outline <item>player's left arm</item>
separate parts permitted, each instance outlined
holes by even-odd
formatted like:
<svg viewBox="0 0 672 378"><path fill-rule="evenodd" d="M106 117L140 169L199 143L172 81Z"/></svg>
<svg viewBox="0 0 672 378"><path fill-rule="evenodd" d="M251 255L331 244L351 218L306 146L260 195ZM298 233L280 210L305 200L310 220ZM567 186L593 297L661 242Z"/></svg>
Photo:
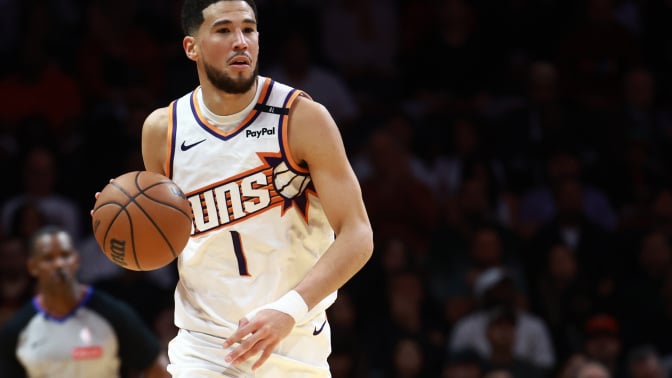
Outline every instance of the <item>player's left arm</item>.
<svg viewBox="0 0 672 378"><path fill-rule="evenodd" d="M322 105L300 96L290 112L289 140L292 156L296 162L307 164L310 174L326 215L336 235L334 241L315 265L294 289L310 310L327 296L341 287L359 271L371 257L373 246L372 231L363 201L360 186L348 160L338 127L326 109ZM224 348L239 343L225 359L236 365L259 353L262 353L252 367L256 368L265 362L282 339L288 335L295 324L291 315L275 310L259 311L252 319L242 319L237 329L224 344Z"/></svg>
<svg viewBox="0 0 672 378"><path fill-rule="evenodd" d="M328 112L322 105L299 96L291 119L289 141L295 161L307 164L312 179L326 215L336 235L335 240L314 267L295 288L310 309L331 293L341 287L361 269L371 256L373 248L373 238L370 224L363 201L360 185L348 160L342 139L337 126Z"/></svg>

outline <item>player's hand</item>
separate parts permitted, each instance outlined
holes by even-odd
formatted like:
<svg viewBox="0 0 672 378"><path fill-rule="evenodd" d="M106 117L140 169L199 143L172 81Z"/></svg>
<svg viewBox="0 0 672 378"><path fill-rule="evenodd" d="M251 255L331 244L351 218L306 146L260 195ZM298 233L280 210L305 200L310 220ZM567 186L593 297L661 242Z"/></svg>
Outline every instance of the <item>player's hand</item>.
<svg viewBox="0 0 672 378"><path fill-rule="evenodd" d="M100 192L96 192L94 195L95 200L97 200L99 198L100 194ZM94 209L91 209L90 211L90 215L93 216Z"/></svg>
<svg viewBox="0 0 672 378"><path fill-rule="evenodd" d="M225 357L225 361L235 366L247 360L256 354L261 352L261 355L251 368L255 370L263 364L270 356L281 340L288 336L295 324L294 318L282 312L275 310L268 309L260 311L250 320L244 318L240 320L238 328L223 344L224 348L228 348L236 343L240 343Z"/></svg>
<svg viewBox="0 0 672 378"><path fill-rule="evenodd" d="M99 197L101 192L96 192L94 195L95 200L97 200ZM93 209L90 210L90 215L93 216ZM114 180L112 179L110 179L109 182L110 183Z"/></svg>

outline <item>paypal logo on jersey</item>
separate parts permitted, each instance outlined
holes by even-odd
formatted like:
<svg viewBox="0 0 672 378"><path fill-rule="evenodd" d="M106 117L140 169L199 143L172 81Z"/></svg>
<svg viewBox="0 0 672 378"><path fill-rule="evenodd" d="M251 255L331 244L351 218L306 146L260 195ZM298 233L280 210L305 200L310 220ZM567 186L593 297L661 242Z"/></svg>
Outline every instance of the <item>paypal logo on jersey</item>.
<svg viewBox="0 0 672 378"><path fill-rule="evenodd" d="M258 139L263 136L275 136L276 134L276 129L275 127L271 128L265 128L265 127L258 130L246 130L246 134L245 134L247 138L256 138Z"/></svg>

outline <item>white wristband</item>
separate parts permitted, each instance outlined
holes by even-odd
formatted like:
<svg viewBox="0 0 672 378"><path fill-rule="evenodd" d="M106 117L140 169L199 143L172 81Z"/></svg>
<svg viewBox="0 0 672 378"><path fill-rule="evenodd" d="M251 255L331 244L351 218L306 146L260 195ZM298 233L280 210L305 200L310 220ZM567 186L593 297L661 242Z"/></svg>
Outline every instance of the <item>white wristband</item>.
<svg viewBox="0 0 672 378"><path fill-rule="evenodd" d="M293 318L296 324L305 317L308 312L308 306L298 292L294 290L291 290L277 300L269 304L259 307L261 308L256 309L246 316L248 320L249 320L261 310L270 309L276 310L287 314Z"/></svg>

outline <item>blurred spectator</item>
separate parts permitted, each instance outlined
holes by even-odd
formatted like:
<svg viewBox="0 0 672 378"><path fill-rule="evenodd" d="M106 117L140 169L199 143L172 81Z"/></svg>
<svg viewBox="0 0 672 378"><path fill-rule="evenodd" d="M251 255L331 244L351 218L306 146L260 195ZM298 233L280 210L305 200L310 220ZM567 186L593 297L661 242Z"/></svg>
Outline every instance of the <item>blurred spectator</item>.
<svg viewBox="0 0 672 378"><path fill-rule="evenodd" d="M613 378L627 377L625 370L624 372L623 354L624 349L621 334L621 327L618 321L614 316L604 313L597 313L588 318L585 323L584 331L583 352L589 360L593 360L602 364Z"/></svg>
<svg viewBox="0 0 672 378"><path fill-rule="evenodd" d="M606 193L600 188L590 184L585 178L586 172L582 167L582 161L577 152L571 147L558 146L549 150L547 155L544 181L524 193L521 198L520 209L521 235L529 238L541 225L550 221L562 211L570 210L585 218L593 224L608 232L616 229L618 215L613 208ZM563 203L564 198L557 197L563 184L575 181L580 192L574 203ZM576 207L571 209L559 209L563 205Z"/></svg>
<svg viewBox="0 0 672 378"><path fill-rule="evenodd" d="M370 138L367 159L372 169L369 175L361 179L362 192L377 241L381 241L392 237L401 239L408 245L411 251L419 256L426 256L429 247L428 242L436 226L438 213L431 188L412 174L412 153L406 148L386 129L377 129Z"/></svg>
<svg viewBox="0 0 672 378"><path fill-rule="evenodd" d="M319 3L309 0L256 0L258 13L262 15L274 15L270 17L263 17L263 27L260 31L263 39L264 53L260 58L261 67L269 67L276 64L280 64L284 53L284 42L289 35L299 27L302 33L314 53L313 58L320 63L324 62L321 48L319 44L321 25L320 13L324 3Z"/></svg>
<svg viewBox="0 0 672 378"><path fill-rule="evenodd" d="M441 378L479 378L483 377L484 371L484 362L481 356L475 351L471 349L462 349L464 350L453 351L449 351L443 368Z"/></svg>
<svg viewBox="0 0 672 378"><path fill-rule="evenodd" d="M571 378L617 378L611 374L605 366L599 362L595 361L588 361L577 368L575 375Z"/></svg>
<svg viewBox="0 0 672 378"><path fill-rule="evenodd" d="M647 227L662 232L668 237L672 237L672 187L666 186L662 186L655 194L652 199L649 210L650 222Z"/></svg>
<svg viewBox="0 0 672 378"><path fill-rule="evenodd" d="M90 104L101 106L115 106L123 97L126 87L139 83L150 90L153 96L159 97L167 82L162 64L155 64L162 58L158 42L145 28L146 23L139 23L139 2L132 0L92 0L86 4L86 21L84 37L78 50L77 63L78 80L83 93Z"/></svg>
<svg viewBox="0 0 672 378"><path fill-rule="evenodd" d="M25 263L28 257L27 245L27 241L18 237L10 237L6 238L0 238L0 278L0 328L33 294L33 282L25 267Z"/></svg>
<svg viewBox="0 0 672 378"><path fill-rule="evenodd" d="M625 137L640 138L652 144L658 144L662 147L668 146L672 140L672 115L660 100L661 91L658 87L660 83L658 77L646 67L635 67L625 73L623 84L623 101L622 110L619 112L622 130ZM664 151L655 151L659 153Z"/></svg>
<svg viewBox="0 0 672 378"><path fill-rule="evenodd" d="M613 306L615 301L614 292L617 272L616 268L621 262L622 257L614 254L615 249L611 237L612 233L606 231L597 225L585 215L583 198L584 188L581 182L575 178L567 178L556 183L553 189L554 205L557 209L557 213L540 227L529 241L524 249L525 253L523 260L526 265L527 276L531 281L538 271L543 269L545 258L551 247L557 244L562 244L573 250L582 269L591 274L586 277L598 296L594 299L600 301L600 305Z"/></svg>
<svg viewBox="0 0 672 378"><path fill-rule="evenodd" d="M358 309L353 300L352 295L348 289L341 289L333 305L328 308L327 313L332 334L332 339L333 349L329 359L332 376L335 378L365 378L368 364L366 350L369 343L365 342L359 337L364 331L366 327L362 322L359 316Z"/></svg>
<svg viewBox="0 0 672 378"><path fill-rule="evenodd" d="M4 75L9 67L7 67L8 57L18 48L21 31L21 19L20 14L22 1L17 0L4 0L0 2L0 35L4 36L0 40L0 68L0 77Z"/></svg>
<svg viewBox="0 0 672 378"><path fill-rule="evenodd" d="M16 66L5 76L0 75L0 96L3 100L0 104L0 121L19 123L27 118L37 116L46 121L50 130L56 135L66 127L69 122L80 116L82 111L81 92L75 80L61 65L55 58L56 51L51 50L47 38L58 29L55 24L55 19L51 13L45 1L40 1L24 7L27 14L20 36L21 40L13 57L17 60ZM54 94L54 88L58 88L58 95Z"/></svg>
<svg viewBox="0 0 672 378"><path fill-rule="evenodd" d="M558 361L564 361L570 357L572 353L580 349L583 322L593 309L592 289L586 280L585 275L591 273L584 270L577 259L575 251L562 244L554 244L548 251L543 268L535 272L534 280L530 286L531 310L546 321L553 339L553 345Z"/></svg>
<svg viewBox="0 0 672 378"><path fill-rule="evenodd" d="M354 93L363 94L358 100L366 102L370 100L368 94L374 92L378 96L385 96L386 88L396 88L389 84L389 79L396 74L395 62L398 51L398 43L399 15L395 3L381 0L329 0L320 10L320 38L321 54L329 65L335 68L353 87Z"/></svg>
<svg viewBox="0 0 672 378"><path fill-rule="evenodd" d="M36 201L31 200L20 204L13 214L5 231L5 234L10 237L15 237L27 242L32 234L37 230L48 223L46 217Z"/></svg>
<svg viewBox="0 0 672 378"><path fill-rule="evenodd" d="M455 297L472 297L477 282L482 273L494 268L504 268L513 278L521 294L525 294L527 290L527 282L524 275L524 269L516 254L509 250L512 246L497 227L489 224L476 225L468 240L463 240L466 244L463 248L459 244L453 245L443 245L442 249L432 251L432 255L427 265L431 292L437 298L442 301L451 300Z"/></svg>
<svg viewBox="0 0 672 378"><path fill-rule="evenodd" d="M381 290L389 285L396 276L407 271L412 271L420 268L413 252L405 242L397 238L387 238L374 247L375 253L359 274L355 275L344 287L348 292L345 302L351 301L353 306L357 311L356 318L358 325L366 329L368 324L377 322L388 315L388 301L386 296L381 294ZM372 282L377 283L372 286Z"/></svg>
<svg viewBox="0 0 672 378"><path fill-rule="evenodd" d="M362 366L363 353L358 340L347 337L345 338L338 338L332 339L332 351L328 358L332 378L366 378L370 377L367 373L366 368Z"/></svg>
<svg viewBox="0 0 672 378"><path fill-rule="evenodd" d="M289 31L282 42L283 50L277 63L268 68L265 74L274 79L305 91L314 99L322 104L330 111L346 140L352 135L355 122L359 116L359 106L350 90L349 85L344 79L335 72L317 63L306 33L302 33L298 30Z"/></svg>
<svg viewBox="0 0 672 378"><path fill-rule="evenodd" d="M492 138L498 141L492 147L506 168L506 174L512 191L523 192L546 179L547 168L544 164L548 151L562 143L575 142L572 136L576 135L574 112L559 93L559 79L556 65L549 61L536 61L529 65L525 79L523 97L524 103L493 121Z"/></svg>
<svg viewBox="0 0 672 378"><path fill-rule="evenodd" d="M508 194L507 178L500 160L489 153L490 144L485 142L483 127L479 121L471 117L461 116L452 120L449 124L441 123L426 129L425 133L436 137L424 142L426 150L433 151L434 156L428 156L428 168L431 179L429 182L440 201L440 205L446 207L449 222L460 215L461 209L466 213L462 216L491 221L495 221L508 225L515 221ZM467 193L474 193L473 186L477 186L476 194L479 190L483 193L472 200ZM471 199L470 206L463 203ZM443 130L447 128L451 131Z"/></svg>
<svg viewBox="0 0 672 378"><path fill-rule="evenodd" d="M669 97L669 88L671 76L668 68L672 62L672 41L666 37L672 33L672 2L659 0L641 3L639 4L642 10L643 26L643 32L640 44L645 53L647 60L651 65L653 70L661 77L663 83L667 83L668 93Z"/></svg>
<svg viewBox="0 0 672 378"><path fill-rule="evenodd" d="M628 373L629 378L665 378L669 377L669 373L665 371L661 358L661 357L655 348L649 345L637 345L628 351L626 360Z"/></svg>
<svg viewBox="0 0 672 378"><path fill-rule="evenodd" d="M667 298L663 294L672 269L672 245L669 237L659 231L651 230L642 236L639 244L635 249L635 256L629 264L629 269L623 277L619 290L622 306L619 312L622 320L622 335L624 342L628 345L651 344L665 352L672 353L672 343L669 339L668 332L672 332L668 310Z"/></svg>
<svg viewBox="0 0 672 378"><path fill-rule="evenodd" d="M660 100L660 81L648 68L637 67L626 72L622 87L622 102L609 121L609 138L600 138L599 147L603 152L599 162L599 178L615 206L622 211L626 221L632 219L633 212L641 210L640 207L651 198L659 184L668 181L670 176L665 166L671 161L672 156L669 152L672 145L672 113Z"/></svg>
<svg viewBox="0 0 672 378"><path fill-rule="evenodd" d="M75 241L79 241L82 233L82 211L74 201L58 192L57 186L60 176L58 164L58 158L49 148L36 147L28 151L23 161L22 174L22 192L11 197L2 204L2 228L7 229L19 210L27 203L33 202L40 211L47 223L61 226L68 231Z"/></svg>
<svg viewBox="0 0 672 378"><path fill-rule="evenodd" d="M562 40L557 53L557 57L563 94L589 113L598 113L602 111L613 111L618 102L619 86L625 71L641 62L641 52L632 34L615 20L615 0L588 0L582 2L576 26L569 31Z"/></svg>
<svg viewBox="0 0 672 378"><path fill-rule="evenodd" d="M539 378L546 377L551 367L543 368L536 365L529 360L516 355L514 351L516 332L518 317L511 309L501 308L495 308L490 312L486 327L486 336L490 349L490 356L486 361L488 368L488 373L487 377L512 377Z"/></svg>
<svg viewBox="0 0 672 378"><path fill-rule="evenodd" d="M492 370L485 375L484 378L515 378L516 376L514 375L506 369L499 369L495 370ZM528 376L532 377L535 375L530 375Z"/></svg>
<svg viewBox="0 0 672 378"><path fill-rule="evenodd" d="M466 348L473 348L486 360L491 359L493 351L488 341L486 332L488 323L493 311L503 309L510 312L515 318L515 332L513 344L513 355L541 369L551 369L556 361L550 334L545 323L541 318L519 306L516 302L518 291L511 276L503 268L492 268L481 273L475 284L475 292L481 301L481 308L459 320L451 332L448 347L452 351L457 351Z"/></svg>
<svg viewBox="0 0 672 378"><path fill-rule="evenodd" d="M407 104L418 114L424 115L467 112L480 110L481 100L487 90L490 72L488 63L498 60L489 52L494 50L481 33L477 10L469 0L440 0L434 13L424 15L424 20L434 27L432 32L426 34L427 38L418 42L414 49L407 49L400 58L399 66L402 72L402 85L408 96Z"/></svg>
<svg viewBox="0 0 672 378"><path fill-rule="evenodd" d="M655 146L650 143L638 138L632 138L611 158L605 156L606 161L600 164L600 172L597 179L602 182L601 186L607 188L607 192L615 207L619 212L619 224L618 231L624 234L635 232L640 232L650 226L649 212L651 203L659 193L661 186L670 182L665 161L654 153Z"/></svg>
<svg viewBox="0 0 672 378"><path fill-rule="evenodd" d="M577 373L579 368L583 366L588 361L585 355L581 352L577 351L564 361L559 361L559 363L555 370L558 372L555 375L556 378L576 378Z"/></svg>
<svg viewBox="0 0 672 378"><path fill-rule="evenodd" d="M420 340L408 337L398 339L393 347L392 354L392 363L387 376L391 378L422 378L431 375L426 366L426 357Z"/></svg>
<svg viewBox="0 0 672 378"><path fill-rule="evenodd" d="M400 341L410 338L417 341L421 349L423 369L436 373L440 370L446 341L438 307L433 297L429 294L424 277L418 271L405 271L398 273L391 277L386 286L386 295L387 303L386 312L378 321L376 326L369 327L368 332L372 341L370 348L372 368L385 371L396 364L395 348Z"/></svg>

